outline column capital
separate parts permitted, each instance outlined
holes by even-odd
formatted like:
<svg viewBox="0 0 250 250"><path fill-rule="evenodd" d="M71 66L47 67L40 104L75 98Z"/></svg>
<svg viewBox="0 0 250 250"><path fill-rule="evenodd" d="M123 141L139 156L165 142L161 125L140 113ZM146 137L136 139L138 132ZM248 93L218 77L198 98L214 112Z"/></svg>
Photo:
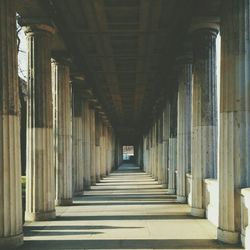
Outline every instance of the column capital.
<svg viewBox="0 0 250 250"><path fill-rule="evenodd" d="M24 27L24 31L26 35L33 34L37 32L46 32L54 34L56 32L56 28L54 24L50 19L42 18L19 18L18 22L21 27Z"/></svg>
<svg viewBox="0 0 250 250"><path fill-rule="evenodd" d="M215 35L217 35L220 29L220 18L218 17L196 17L192 19L191 24L189 29L189 33L192 34L196 33L197 32L204 31L208 31Z"/></svg>
<svg viewBox="0 0 250 250"><path fill-rule="evenodd" d="M71 66L69 65L73 62L72 61L71 57L67 51L52 51L51 57L52 55L51 63L58 65Z"/></svg>

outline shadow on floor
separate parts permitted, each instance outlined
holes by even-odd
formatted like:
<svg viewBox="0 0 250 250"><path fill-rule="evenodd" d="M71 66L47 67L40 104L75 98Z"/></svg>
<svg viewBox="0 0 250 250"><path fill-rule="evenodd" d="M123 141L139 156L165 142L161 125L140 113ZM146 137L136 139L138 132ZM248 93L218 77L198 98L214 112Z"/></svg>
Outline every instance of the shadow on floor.
<svg viewBox="0 0 250 250"><path fill-rule="evenodd" d="M32 249L46 249L62 249L66 250L73 249L239 249L239 246L225 245L215 240L210 240L202 239L180 239L172 240L174 239L160 240L147 240L143 239L141 240L126 239L122 240L51 240L47 240L25 241L24 247L20 248L25 250Z"/></svg>

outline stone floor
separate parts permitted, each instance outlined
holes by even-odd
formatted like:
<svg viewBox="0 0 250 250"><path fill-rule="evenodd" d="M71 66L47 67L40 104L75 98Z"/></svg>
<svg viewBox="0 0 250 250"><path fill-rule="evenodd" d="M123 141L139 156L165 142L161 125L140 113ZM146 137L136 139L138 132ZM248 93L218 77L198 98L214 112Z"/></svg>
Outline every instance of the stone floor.
<svg viewBox="0 0 250 250"><path fill-rule="evenodd" d="M124 164L118 171L113 173L81 196L74 199L74 205L69 207L57 207L57 220L46 222L36 222L25 225L25 245L20 249L130 249L229 249L241 249L240 247L234 246L226 246L216 241L216 228L206 220L194 218L189 215L189 206L176 203L175 196L171 195L149 176L132 165Z"/></svg>

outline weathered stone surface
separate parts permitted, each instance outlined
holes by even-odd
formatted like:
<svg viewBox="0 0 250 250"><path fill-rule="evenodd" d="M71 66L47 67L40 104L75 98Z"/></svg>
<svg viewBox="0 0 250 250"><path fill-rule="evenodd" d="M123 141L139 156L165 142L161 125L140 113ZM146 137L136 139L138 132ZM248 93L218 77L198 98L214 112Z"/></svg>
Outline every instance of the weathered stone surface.
<svg viewBox="0 0 250 250"><path fill-rule="evenodd" d="M17 64L16 27L16 18L15 1L11 0L0 1L0 185L0 249L8 249L12 247L17 247L23 243L22 226L22 214L21 191L21 173L20 128L19 92Z"/></svg>
<svg viewBox="0 0 250 250"><path fill-rule="evenodd" d="M51 219L55 217L55 174L53 160L54 162L53 137L52 90L51 77L51 52L50 48L52 32L54 31L53 27L46 24L45 25L30 23L25 23L25 28L28 44L28 107L27 114L28 118L27 123L27 171L26 210L25 217L27 221Z"/></svg>
<svg viewBox="0 0 250 250"><path fill-rule="evenodd" d="M56 181L56 205L70 205L72 202L72 194L73 196L72 187L72 120L72 110L71 105L72 99L71 92L72 94L69 72L69 67L68 63L63 60L65 58L56 58L52 60L52 75L53 97L53 108L54 126L53 124L54 136L55 159Z"/></svg>
<svg viewBox="0 0 250 250"><path fill-rule="evenodd" d="M177 179L177 191L178 199L183 202L186 201L187 194L186 185L186 174L191 171L191 117L192 119L191 112L192 84L192 57L188 54L179 57L177 62L178 66L178 82L179 86L178 93L178 102L177 106L178 110L177 121Z"/></svg>
<svg viewBox="0 0 250 250"><path fill-rule="evenodd" d="M193 64L193 82L192 105L192 152L191 156L192 166L192 207L191 214L195 216L204 217L204 208L202 203L203 195L203 180L206 178L216 178L217 174L217 146L218 142L217 111L217 91L216 68L216 40L218 29L215 29L216 26L203 28L193 31L193 51L194 55Z"/></svg>
<svg viewBox="0 0 250 250"><path fill-rule="evenodd" d="M221 56L222 60L221 73L221 94L220 117L219 176L219 220L218 239L224 242L234 243L239 241L240 221L240 193L239 188L250 187L250 174L249 170L250 162L250 98L249 85L250 73L249 69L250 65L250 60L249 56L250 46L249 42L250 26L249 22L250 14L250 0L229 0L223 1L221 25L221 39L222 47Z"/></svg>

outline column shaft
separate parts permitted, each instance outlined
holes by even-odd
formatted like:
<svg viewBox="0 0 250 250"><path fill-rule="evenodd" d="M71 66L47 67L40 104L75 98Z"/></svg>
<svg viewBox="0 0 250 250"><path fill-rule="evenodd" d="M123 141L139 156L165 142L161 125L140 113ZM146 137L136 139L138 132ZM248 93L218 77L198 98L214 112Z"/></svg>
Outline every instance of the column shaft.
<svg viewBox="0 0 250 250"><path fill-rule="evenodd" d="M16 18L15 1L11 0L0 1L0 132L0 202L0 249L7 249L21 245L23 241L22 228L22 214L21 191L21 179L20 124L19 97L18 72L17 67L17 48L16 43L17 39L16 34Z"/></svg>
<svg viewBox="0 0 250 250"><path fill-rule="evenodd" d="M72 102L71 93L72 93L69 72L69 67L68 63L63 61L57 60L52 60L52 75L53 97L54 136L55 154L56 183L56 205L70 205L72 202L72 115L71 100Z"/></svg>
<svg viewBox="0 0 250 250"><path fill-rule="evenodd" d="M27 171L26 206L26 212L25 217L27 221L45 220L50 219L55 217L55 174L53 160L53 126L52 95L51 72L51 53L50 49L51 41L51 34L52 30L50 26L42 25L31 25L26 27L26 33L28 41L28 66L29 70L28 81L28 107L27 114L28 118L27 125Z"/></svg>
<svg viewBox="0 0 250 250"><path fill-rule="evenodd" d="M84 164L84 187L85 189L89 189L91 185L91 139L91 114L90 110L89 103L86 99L82 101L83 109L82 117L83 121L83 132L82 130L83 136L83 146L84 154L83 152Z"/></svg>
<svg viewBox="0 0 250 250"><path fill-rule="evenodd" d="M83 126L82 109L83 109L81 93L81 88L79 87L77 81L73 82L73 110L72 129L73 127L72 136L72 154L73 160L72 158L73 170L73 181L74 193L75 195L82 194L84 187L84 167L83 134Z"/></svg>
<svg viewBox="0 0 250 250"><path fill-rule="evenodd" d="M249 41L250 31L250 0L229 0L223 2L222 8L221 31L221 39L222 47L221 56L222 60L221 75L221 89L220 120L219 175L219 223L218 236L219 240L229 243L235 243L239 241L240 221L240 189L246 187L250 186L250 96L249 88L250 70L250 45Z"/></svg>
<svg viewBox="0 0 250 250"><path fill-rule="evenodd" d="M206 178L216 178L217 164L217 96L216 65L216 38L218 30L210 29L202 29L194 32L193 37L194 56L193 71L194 76L193 81L192 108L192 153L191 157L192 165L192 206L191 215L203 217L204 215L204 210L202 202L203 200L203 180Z"/></svg>
<svg viewBox="0 0 250 250"><path fill-rule="evenodd" d="M178 200L182 202L186 202L186 174L191 171L191 109L192 85L192 65L190 57L183 57L178 59L178 83L179 87L178 92L178 98L177 135L177 183L178 181L177 190Z"/></svg>

